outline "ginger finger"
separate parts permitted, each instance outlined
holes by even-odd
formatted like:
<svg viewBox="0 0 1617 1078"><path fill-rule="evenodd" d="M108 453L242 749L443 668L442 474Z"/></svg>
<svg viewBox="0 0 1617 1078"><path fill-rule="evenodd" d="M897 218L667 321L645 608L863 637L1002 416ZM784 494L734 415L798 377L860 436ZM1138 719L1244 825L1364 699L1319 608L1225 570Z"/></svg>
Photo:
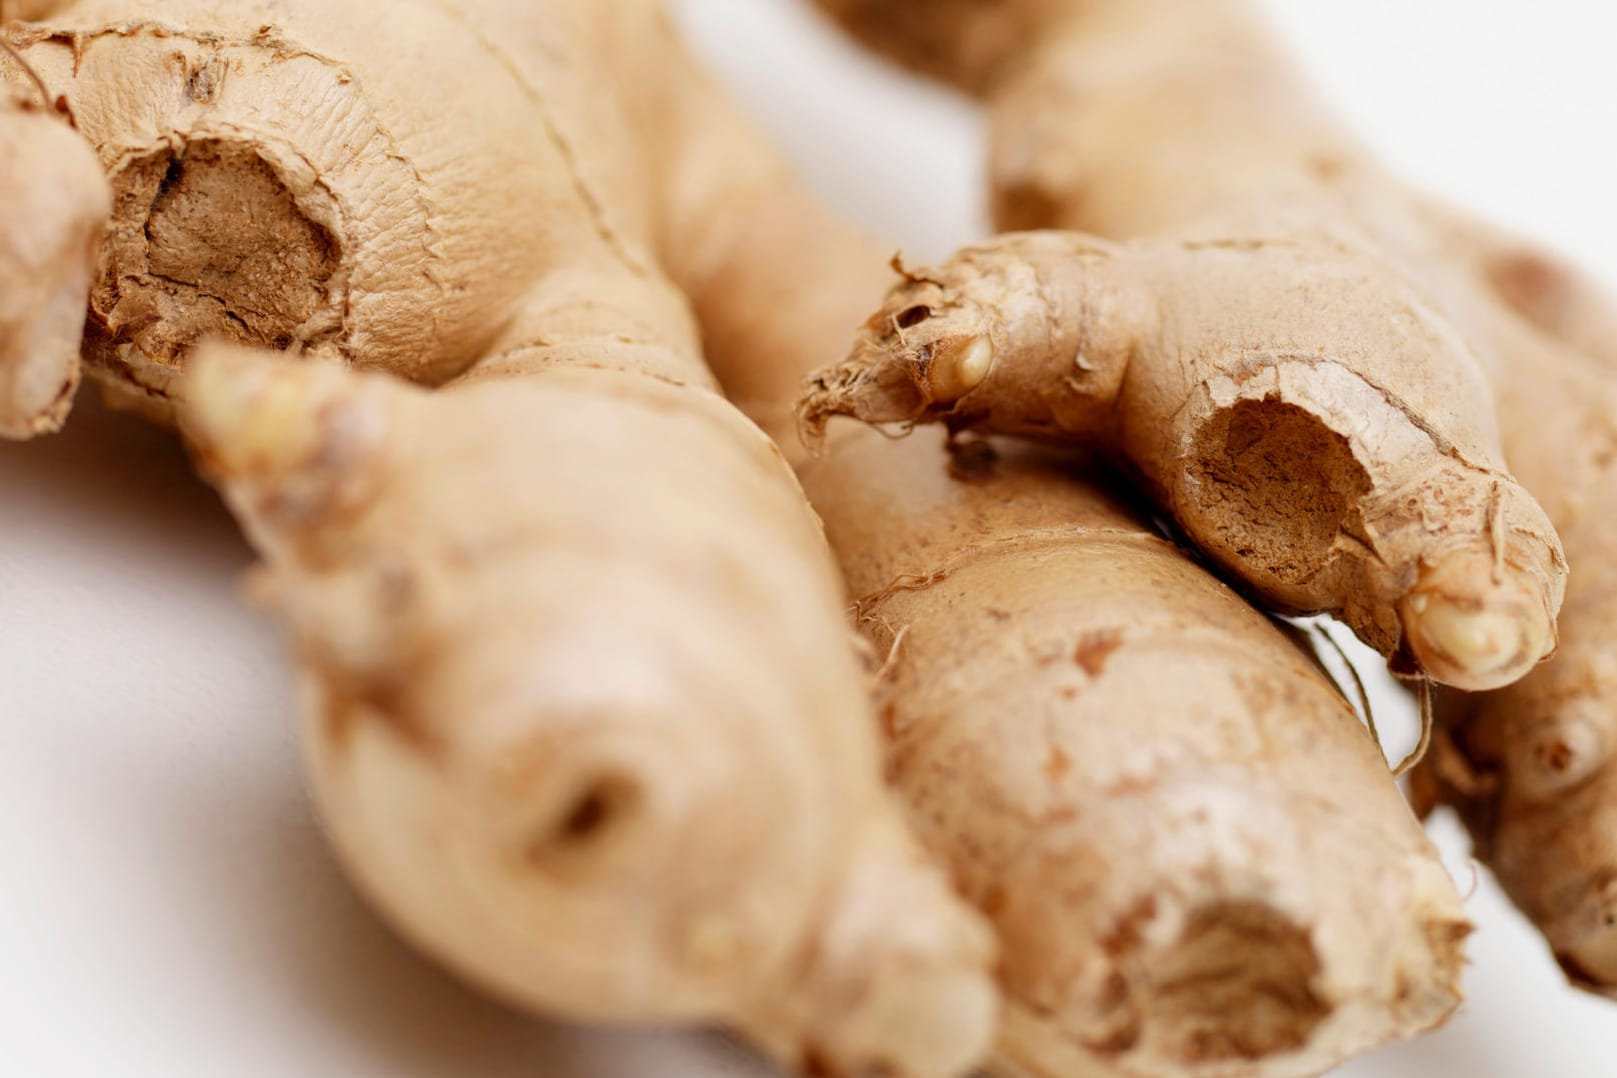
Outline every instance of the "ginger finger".
<svg viewBox="0 0 1617 1078"><path fill-rule="evenodd" d="M97 246L111 205L103 172L90 149L61 116L55 115L6 53L0 51L0 205L6 209L6 225L0 232L0 437L23 439L59 429L69 409L80 378L79 352L85 305L95 268Z"/></svg>
<svg viewBox="0 0 1617 1078"><path fill-rule="evenodd" d="M802 405L808 435L837 413L875 422L942 421L951 427L1097 445L1128 463L1194 541L1272 605L1294 613L1335 613L1404 669L1472 690L1515 681L1551 651L1564 574L1558 542L1541 509L1503 468L1491 424L1468 421L1493 409L1477 363L1415 296L1393 289L1337 251L1324 258L1277 243L1272 250L1199 249L1176 244L1115 246L1073 233L1010 235L904 278L870 320L848 361L816 377ZM1276 302L1293 314L1273 328L1266 312Z"/></svg>
<svg viewBox="0 0 1617 1078"><path fill-rule="evenodd" d="M184 427L267 561L259 585L293 635L306 699L303 742L315 795L339 851L367 896L418 945L466 977L521 1005L602 1022L721 1022L741 1029L789 1063L811 1054L852 1071L874 1057L901 1074L956 1074L978 1050L993 998L980 973L987 945L955 910L940 877L919 859L878 789L869 736L841 695L858 686L801 670L800 656L845 648L831 604L820 617L787 596L831 595L810 523L777 455L713 395L630 372L563 366L529 380L486 379L430 393L327 365L204 348L191 358ZM738 648L750 657L743 672L728 665ZM649 437L659 450L648 459L635 448Z"/></svg>
<svg viewBox="0 0 1617 1078"><path fill-rule="evenodd" d="M1605 523L1617 508L1617 424L1617 385L1610 371L1550 340L1510 315L1497 311L1492 320L1498 346L1512 361L1503 380L1506 432L1517 470L1540 491L1565 540L1573 570L1561 619L1564 641L1553 659L1503 691L1476 696L1446 695L1438 700L1438 716L1448 729L1454 760L1435 760L1427 772L1466 821L1479 851L1511 898L1535 922L1574 983L1608 995L1617 994L1617 819L1617 668L1609 652L1617 601L1617 558ZM1557 416L1553 433L1542 428L1543 416ZM1437 766L1459 764L1457 776Z"/></svg>
<svg viewBox="0 0 1617 1078"><path fill-rule="evenodd" d="M1399 798L1376 748L1338 694L1276 629L1107 494L1093 467L1047 451L975 445L950 468L928 435L897 442L836 430L825 456L802 471L856 596L861 622L881 654L893 653L879 690L897 785L910 801L923 843L945 852L967 894L991 915L1002 942L1008 1005L996 1074L1216 1075L1238 1066L1255 1075L1311 1075L1388 1038L1413 1035L1440 1021L1454 1005L1465 925L1452 885Z"/></svg>

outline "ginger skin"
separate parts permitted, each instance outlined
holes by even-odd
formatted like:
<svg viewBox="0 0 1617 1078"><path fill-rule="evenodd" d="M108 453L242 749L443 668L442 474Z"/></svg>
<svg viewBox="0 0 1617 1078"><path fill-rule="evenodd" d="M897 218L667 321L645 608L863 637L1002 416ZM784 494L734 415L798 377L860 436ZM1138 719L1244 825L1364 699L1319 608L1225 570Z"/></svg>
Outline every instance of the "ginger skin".
<svg viewBox="0 0 1617 1078"><path fill-rule="evenodd" d="M951 467L931 436L893 443L861 434L800 471L852 587L863 627L888 664L877 697L889 734L890 766L924 844L947 856L965 893L990 916L1001 937L1007 1004L995 1074L1311 1075L1395 1037L1412 1036L1442 1021L1457 1003L1466 922L1452 884L1389 777L1377 748L1339 694L1289 639L1106 491L1094 465L1046 450L971 442Z"/></svg>
<svg viewBox="0 0 1617 1078"><path fill-rule="evenodd" d="M111 208L106 179L92 152L40 95L30 76L10 54L0 48L0 206L5 207L6 223L0 230L0 437L22 439L59 429L80 380L79 355L85 304L95 267L96 246Z"/></svg>
<svg viewBox="0 0 1617 1078"><path fill-rule="evenodd" d="M835 424L818 458L798 442L794 411L805 375L845 348L849 332L890 279L884 256L813 200L740 120L703 105L679 117L727 161L725 180L709 196L731 212L684 219L670 267L695 304L711 360L728 393L783 444L823 518L881 668L877 691L892 777L908 801L913 826L998 929L1007 1002L992 1074L1293 1077L1316 1073L1367 1047L1436 1025L1456 1005L1465 924L1454 889L1362 726L1312 662L1268 621L1142 522L1139 512L1108 491L1092 461L1069 451L964 442L951 460L928 435L895 442L857 424Z"/></svg>
<svg viewBox="0 0 1617 1078"><path fill-rule="evenodd" d="M1339 126L1239 2L1004 0L942 4L894 0L818 0L852 30L890 55L982 93L992 109L995 214L1006 228L1079 228L1114 237L1208 234L1208 222L1246 221L1245 235L1296 232L1296 222L1328 222L1351 250L1376 252L1382 281L1400 282L1475 359L1499 405L1499 440L1513 473L1540 502L1563 541L1571 568L1555 656L1509 687L1480 695L1445 693L1438 698L1439 724L1449 729L1421 775L1424 797L1442 796L1460 809L1483 856L1515 902L1533 919L1576 984L1617 996L1617 671L1609 657L1617 595L1617 550L1609 533L1617 481L1617 303L1599 284L1528 242L1438 204L1388 173ZM984 35L981 21L1018 31ZM908 35L926 26L924 52Z"/></svg>
<svg viewBox="0 0 1617 1078"><path fill-rule="evenodd" d="M1491 414L1493 406L1471 361L1412 295L1389 294L1369 257L1315 256L1304 243L1252 241L1251 246L1113 246L1071 232L1006 235L940 266L916 271L893 289L846 362L817 377L803 405L810 438L830 414L846 414L873 423L945 422L952 428L991 431L1103 446L1125 461L1192 539L1272 606L1293 613L1333 612L1404 667L1452 684L1481 689L1514 681L1552 649L1563 574L1560 549L1542 509L1506 473L1489 436L1467 435L1467 416ZM1446 366L1457 376L1420 380L1421 397L1394 397L1384 388L1409 372ZM1350 317L1378 330L1357 340L1341 332ZM1272 310L1291 312L1277 328Z"/></svg>
<svg viewBox="0 0 1617 1078"><path fill-rule="evenodd" d="M1003 227L1083 229L1096 235L1004 236L897 286L846 362L825 374L804 403L810 429L832 413L878 422L944 421L952 427L1091 444L1126 464L1192 540L1268 605L1293 613L1335 613L1404 672L1477 691L1515 682L1553 650L1566 569L1557 535L1540 507L1506 469L1488 373L1498 366L1462 299L1436 284L1404 237L1412 226L1408 206L1365 207L1344 193L1360 181L1362 150L1313 120L1305 95L1280 84L1266 39L1226 2L999 4L1002 19L1050 19L992 85L996 218ZM914 4L831 5L863 31L896 26ZM931 66L969 62L943 48Z"/></svg>
<svg viewBox="0 0 1617 1078"><path fill-rule="evenodd" d="M68 107L110 179L114 205L89 296L84 367L118 401L181 427L263 557L255 589L286 626L299 661L307 773L336 848L364 894L408 937L460 974L518 1004L588 1021L727 1024L790 1066L829 1074L943 1078L970 1070L992 1036L991 935L904 831L897 799L883 787L874 717L823 537L788 466L763 434L715 392L687 301L663 271L663 215L684 219L710 208L674 186L684 147L663 141L661 116L702 93L657 2L411 0L368 13L315 0L258 4L86 0L3 32Z"/></svg>
<svg viewBox="0 0 1617 1078"><path fill-rule="evenodd" d="M1561 617L1562 643L1555 657L1521 681L1494 694L1440 696L1437 714L1449 733L1425 771L1424 797L1440 796L1454 805L1470 828L1479 853L1514 900L1539 927L1571 981L1617 999L1617 784L1617 671L1609 642L1617 628L1617 557L1608 523L1617 512L1617 373L1610 364L1578 350L1590 320L1581 315L1552 334L1508 313L1495 319L1493 332L1512 364L1501 377L1505 435L1514 467L1540 496L1563 536L1572 572ZM1574 270L1556 268L1569 283L1579 279ZM1543 425L1546 416L1557 417L1552 429Z"/></svg>

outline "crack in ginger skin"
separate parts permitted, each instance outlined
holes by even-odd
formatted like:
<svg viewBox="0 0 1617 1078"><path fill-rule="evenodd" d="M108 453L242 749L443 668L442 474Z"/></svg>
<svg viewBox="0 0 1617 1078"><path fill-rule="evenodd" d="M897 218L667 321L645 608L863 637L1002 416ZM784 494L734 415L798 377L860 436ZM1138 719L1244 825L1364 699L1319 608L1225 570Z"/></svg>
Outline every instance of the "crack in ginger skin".
<svg viewBox="0 0 1617 1078"><path fill-rule="evenodd" d="M663 120L707 95L654 0L410 0L370 12L312 0L263 2L83 0L26 9L44 22L0 28L69 108L80 132L24 114L29 136L79 155L111 201L109 236L72 283L73 344L88 310L84 368L115 399L180 427L264 559L253 590L286 627L299 661L305 766L328 832L358 888L412 941L465 978L519 1005L586 1021L721 1024L741 1031L789 1066L812 1058L835 1074L946 1078L969 1071L988 1046L995 1000L991 935L904 829L897 799L883 788L875 719L823 535L780 451L714 389L687 300L665 273L664 232L721 208L692 199L682 175L723 160L697 158Z"/></svg>
<svg viewBox="0 0 1617 1078"><path fill-rule="evenodd" d="M1529 242L1441 205L1385 172L1330 116L1239 4L1070 0L916 3L905 0L818 0L852 30L888 54L973 89L992 107L995 214L1006 228L1079 228L1114 236L1197 234L1299 235L1311 223L1323 250L1322 222L1338 241L1381 254L1384 274L1445 319L1476 360L1498 402L1500 443L1513 473L1542 505L1562 540L1570 567L1556 655L1507 688L1479 696L1441 693L1437 708L1454 746L1430 760L1421 778L1461 810L1483 855L1515 902L1538 924L1572 979L1585 988L1617 994L1617 673L1609 656L1617 607L1617 550L1609 537L1617 453L1617 302L1606 289Z"/></svg>
<svg viewBox="0 0 1617 1078"><path fill-rule="evenodd" d="M1355 714L1305 653L1107 490L1094 464L1067 451L965 439L944 455L931 431L892 441L871 427L835 424L817 458L798 440L794 412L804 377L837 351L890 277L882 256L806 194L771 151L751 138L744 122L705 106L678 117L698 131L692 162L723 156L727 168L680 184L731 212L676 220L665 243L676 278L693 299L712 362L727 391L779 440L823 518L881 672L877 688L891 774L921 835L999 932L1006 1004L991 1073L1011 1075L1099 1074L1130 1078L1301 1078L1378 1043L1415 1034L1441 1021L1456 1003L1465 924L1457 894Z"/></svg>

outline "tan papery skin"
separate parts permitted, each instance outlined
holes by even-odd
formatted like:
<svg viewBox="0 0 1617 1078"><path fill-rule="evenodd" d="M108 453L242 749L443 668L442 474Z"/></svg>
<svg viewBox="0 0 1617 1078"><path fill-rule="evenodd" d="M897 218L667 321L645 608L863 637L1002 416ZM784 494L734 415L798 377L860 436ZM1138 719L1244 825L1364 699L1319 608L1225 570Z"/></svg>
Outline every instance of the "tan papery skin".
<svg viewBox="0 0 1617 1078"><path fill-rule="evenodd" d="M2 31L70 112L83 142L60 153L62 170L93 150L114 193L93 284L78 288L86 371L120 402L179 424L263 555L254 589L288 628L299 661L307 774L335 847L364 894L412 941L475 983L523 1006L589 1021L722 1024L742 1031L791 1068L832 1075L952 1076L970 1070L988 1046L995 1008L991 933L919 851L882 779L876 722L825 539L780 451L714 388L686 299L664 273L666 223L713 209L702 189L723 178L721 160L689 161L664 119L704 93L657 2L411 0L367 7L314 0L86 0Z"/></svg>
<svg viewBox="0 0 1617 1078"><path fill-rule="evenodd" d="M1405 672L1474 691L1513 683L1553 651L1566 570L1559 539L1542 509L1505 468L1489 371L1499 366L1464 297L1432 269L1415 200L1388 196L1366 153L1325 119L1239 3L1168 0L929 5L825 2L854 27L886 45L903 39L895 28L963 11L956 33L987 19L1004 23L1004 56L940 52L923 64L986 90L994 112L994 202L1003 229L1068 228L1072 233L1005 236L914 275L891 294L847 362L828 371L805 405L807 422L845 413L873 422L925 422L1098 446L1124 462L1191 539L1270 607L1294 613L1334 613ZM929 24L931 37L946 39L952 28Z"/></svg>
<svg viewBox="0 0 1617 1078"><path fill-rule="evenodd" d="M1479 695L1443 694L1438 710L1451 735L1428 762L1423 792L1458 805L1487 861L1517 904L1538 924L1571 978L1585 988L1617 995L1617 666L1609 642L1617 628L1617 554L1608 527L1617 500L1617 301L1588 276L1528 242L1442 205L1389 174L1336 123L1243 5L1229 0L818 0L847 26L891 56L984 94L994 110L994 186L997 217L1006 228L1075 227L1107 235L1250 241L1267 249L1286 244L1354 282L1321 289L1299 271L1284 292L1254 292L1243 306L1270 305L1251 326L1287 351L1368 351L1381 362L1408 354L1420 326L1450 342L1420 354L1408 370L1372 375L1465 458L1497 470L1496 436L1472 409L1484 396L1473 373L1457 385L1430 365L1430 356L1471 357L1498 403L1499 441L1514 473L1548 513L1572 568L1554 657L1506 689ZM1546 573L1546 611L1556 594L1547 533L1514 487L1500 479L1508 514L1489 511L1490 528L1509 535L1503 575L1532 593L1532 579ZM1458 536L1463 530L1447 505L1422 523L1435 536ZM1262 255L1223 254L1237 282ZM1332 309L1339 324L1328 341L1319 340L1319 304ZM1475 485L1456 484L1460 510L1475 505ZM1130 246L1131 260L1163 243L1157 238ZM1457 426L1456 407L1472 415L1470 427Z"/></svg>
<svg viewBox="0 0 1617 1078"><path fill-rule="evenodd" d="M79 352L86 298L95 269L97 246L110 211L109 187L96 157L41 92L27 69L0 48L0 211L5 215L0 230L0 438L22 439L60 429L80 380Z"/></svg>
<svg viewBox="0 0 1617 1078"><path fill-rule="evenodd" d="M1262 1078L1315 1074L1368 1047L1433 1027L1455 1007L1466 925L1455 890L1353 711L1294 642L1149 525L1082 453L963 437L948 455L927 431L897 442L859 424L834 424L817 458L796 440L795 405L808 372L845 350L850 332L892 278L883 256L805 192L769 150L712 106L686 117L726 163L730 184L713 192L729 214L695 214L671 246L694 255L673 265L701 320L710 358L727 391L785 446L825 523L880 669L876 688L892 774L922 839L998 929L1007 1006L991 1071L999 1075Z"/></svg>

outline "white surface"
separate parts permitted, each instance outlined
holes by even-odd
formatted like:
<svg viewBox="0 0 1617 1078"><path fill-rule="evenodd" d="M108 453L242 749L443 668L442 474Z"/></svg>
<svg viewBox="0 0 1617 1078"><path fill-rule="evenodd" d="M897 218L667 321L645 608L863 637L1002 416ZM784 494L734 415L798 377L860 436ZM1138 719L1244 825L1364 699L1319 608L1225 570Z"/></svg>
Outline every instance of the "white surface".
<svg viewBox="0 0 1617 1078"><path fill-rule="evenodd" d="M236 600L234 581L250 559L226 518L165 437L83 401L67 435L25 447L0 446L0 1056L0 1076L199 1077L521 1076L548 1078L714 1078L767 1073L723 1040L665 1034L591 1035L529 1020L478 999L412 956L358 906L329 860L303 799L291 735L285 661L271 632ZM1337 0L1282 4L1271 4L1343 109L1397 165L1434 187L1551 240L1617 281L1617 163L1608 145L1617 127L1616 14L1591 2L1480 5L1460 0ZM977 234L979 118L951 95L894 77L829 37L793 0L681 0L678 6L716 64L833 199L919 258L938 255ZM1469 906L1482 928L1473 941L1468 1003L1452 1026L1425 1041L1384 1051L1339 1072L1350 1077L1593 1078L1617 1072L1617 1007L1567 991L1538 941L1484 878ZM1444 819L1436 831L1463 881L1472 878L1456 828Z"/></svg>

